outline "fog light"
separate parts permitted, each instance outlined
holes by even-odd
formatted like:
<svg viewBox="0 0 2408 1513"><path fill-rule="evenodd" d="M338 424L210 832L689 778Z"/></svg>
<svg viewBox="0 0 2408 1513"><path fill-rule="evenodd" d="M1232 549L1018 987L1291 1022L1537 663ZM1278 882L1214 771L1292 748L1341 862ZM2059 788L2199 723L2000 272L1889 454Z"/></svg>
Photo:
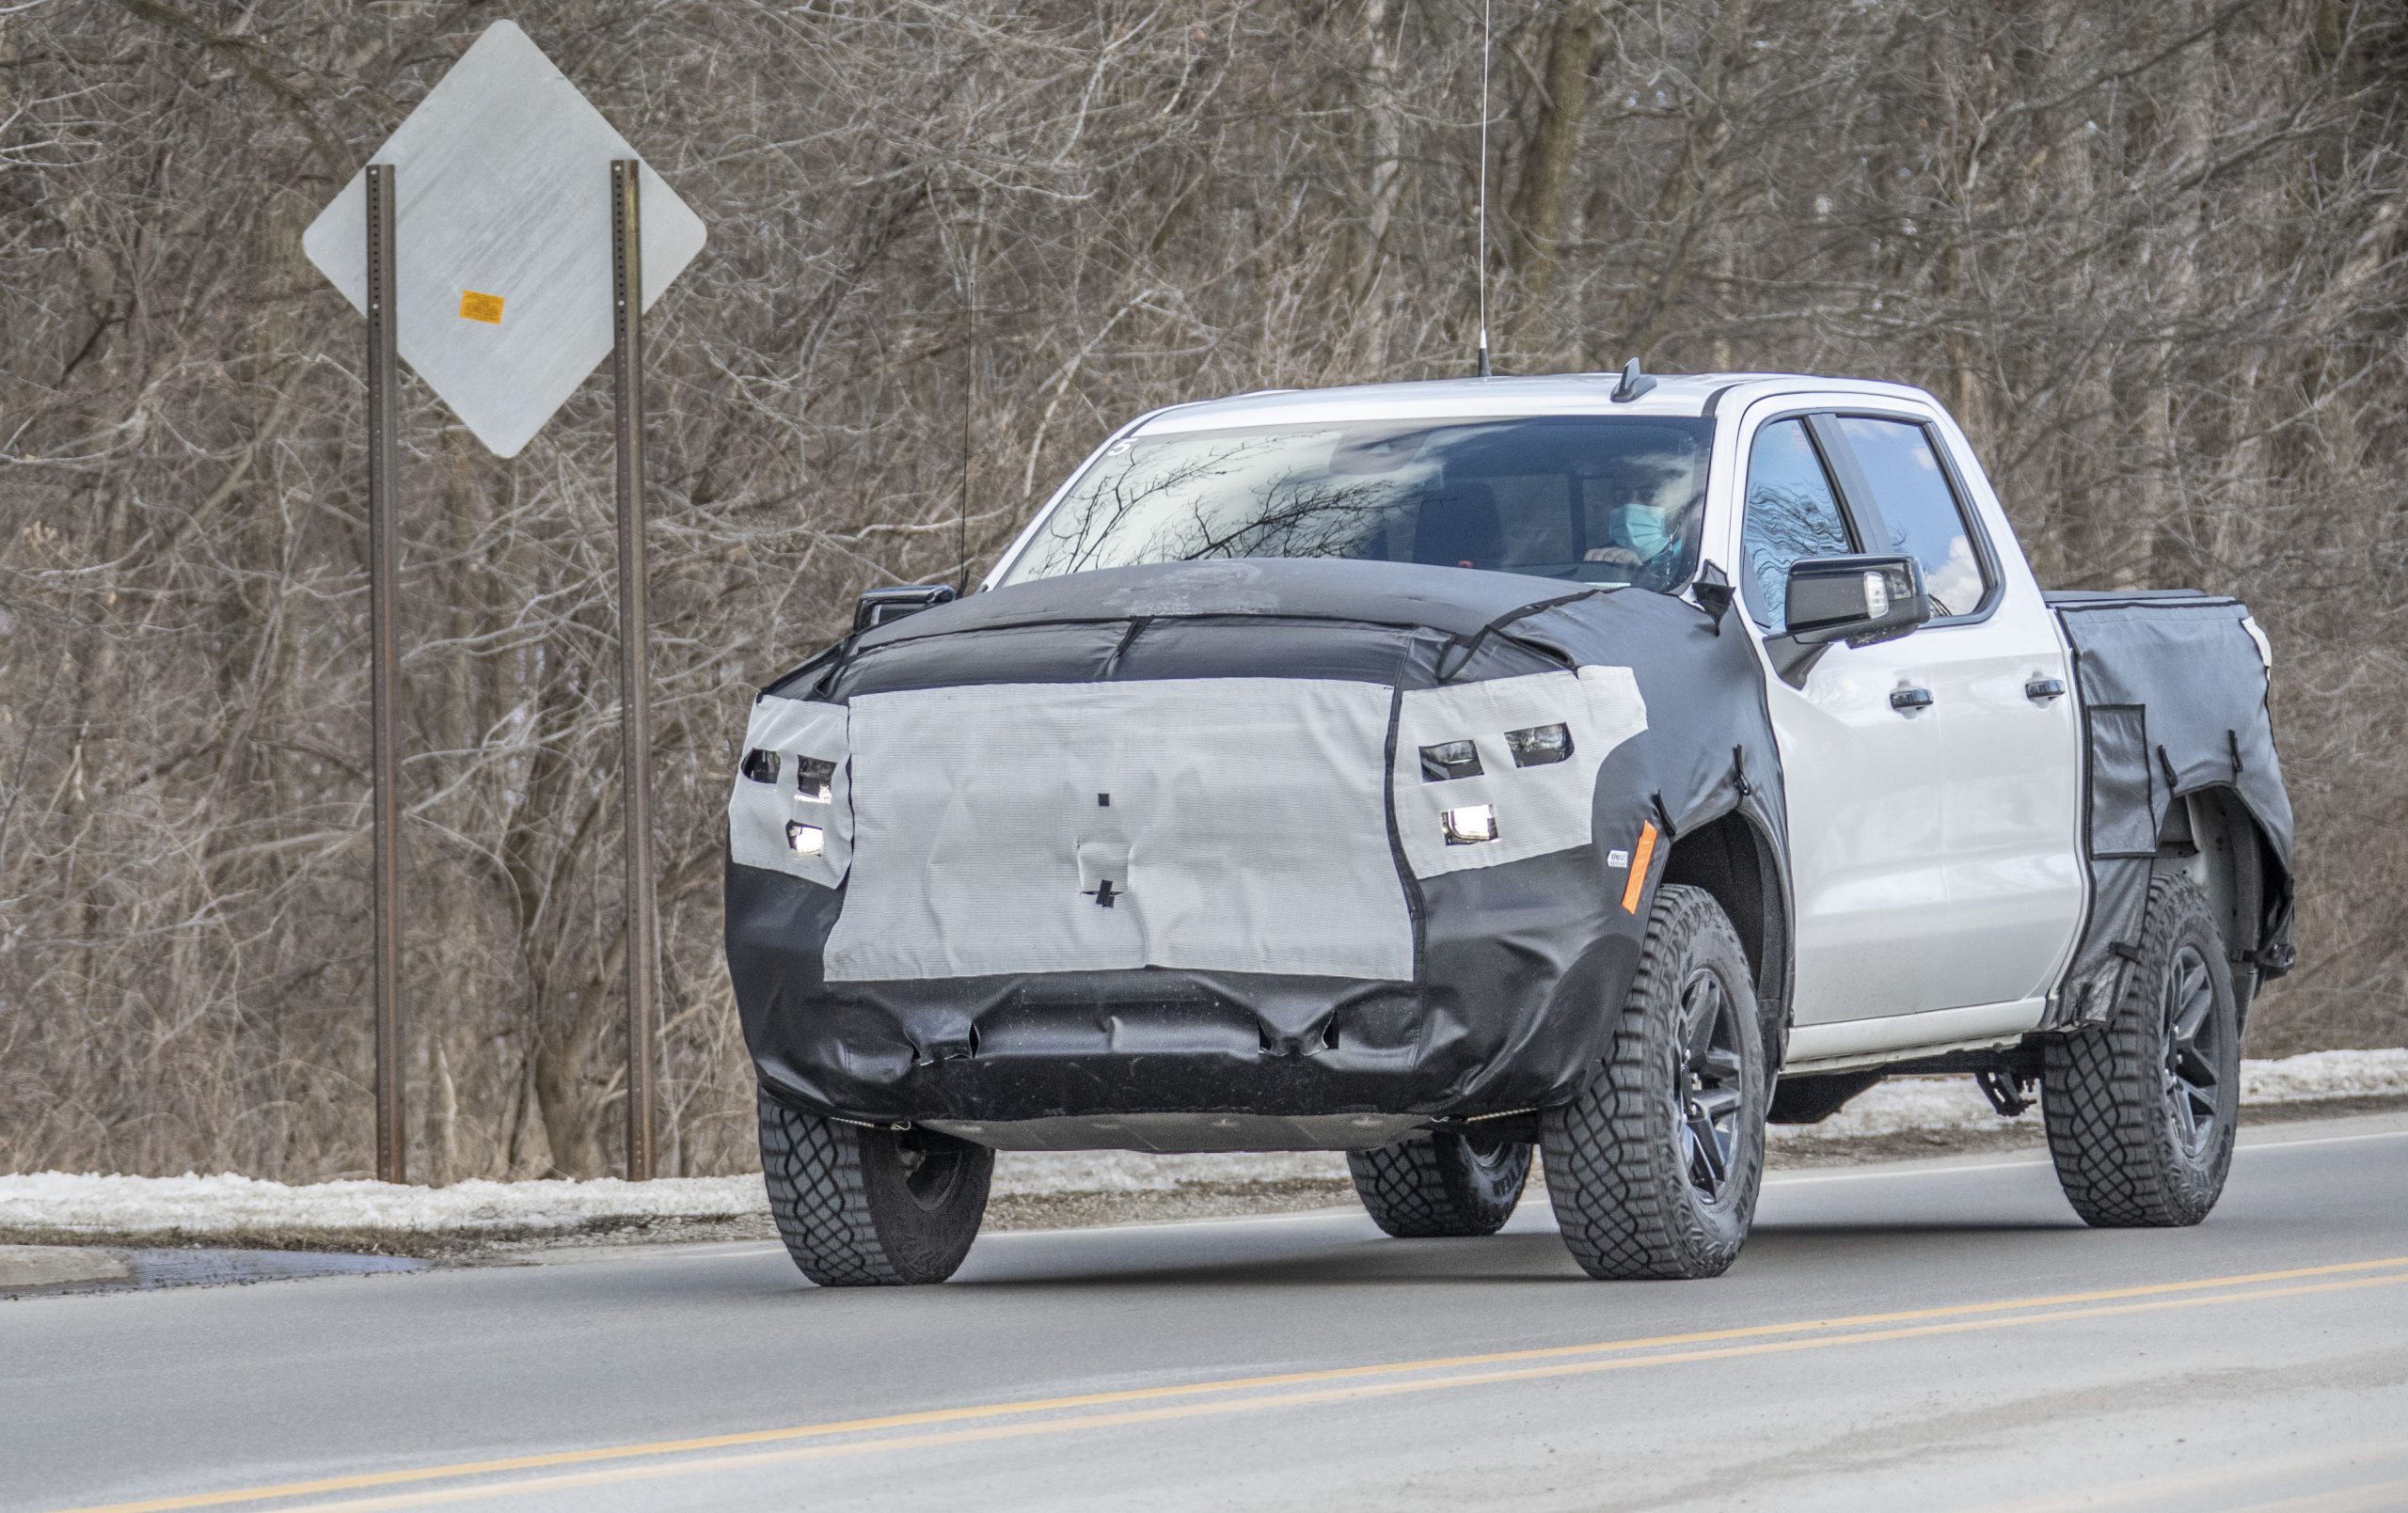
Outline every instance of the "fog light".
<svg viewBox="0 0 2408 1513"><path fill-rule="evenodd" d="M799 856L815 857L822 853L825 833L821 827L790 820L785 827L786 841L790 848Z"/></svg>
<svg viewBox="0 0 2408 1513"><path fill-rule="evenodd" d="M832 780L836 764L830 761L800 757L797 763L798 774L797 801L830 802L832 796Z"/></svg>
<svg viewBox="0 0 2408 1513"><path fill-rule="evenodd" d="M1478 843L1496 840L1498 834L1493 805L1480 804L1443 811L1442 821L1446 844L1452 845Z"/></svg>
<svg viewBox="0 0 2408 1513"><path fill-rule="evenodd" d="M1420 748L1421 771L1425 781L1440 781L1481 775L1482 770L1474 743L1467 739L1439 743Z"/></svg>
<svg viewBox="0 0 2408 1513"><path fill-rule="evenodd" d="M1568 759L1574 749L1567 725L1560 722L1508 732L1506 741L1516 765L1526 767L1560 763Z"/></svg>
<svg viewBox="0 0 2408 1513"><path fill-rule="evenodd" d="M746 751L741 761L739 770L744 779L766 784L774 784L777 780L780 762L779 753L762 749L752 749Z"/></svg>

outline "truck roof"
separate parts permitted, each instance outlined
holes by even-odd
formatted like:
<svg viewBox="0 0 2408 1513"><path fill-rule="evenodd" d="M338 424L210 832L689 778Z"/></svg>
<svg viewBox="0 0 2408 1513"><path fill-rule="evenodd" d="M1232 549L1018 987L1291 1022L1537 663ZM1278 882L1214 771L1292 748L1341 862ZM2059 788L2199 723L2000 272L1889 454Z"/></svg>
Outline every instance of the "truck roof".
<svg viewBox="0 0 2408 1513"><path fill-rule="evenodd" d="M1149 435L1281 424L1595 413L1625 416L1702 417L1735 399L1797 387L1928 401L1925 391L1902 385L1805 374L1746 372L1656 375L1654 388L1634 400L1618 403L1609 400L1620 376L1616 371L1389 383L1309 389L1267 389L1170 406L1141 418L1133 430Z"/></svg>

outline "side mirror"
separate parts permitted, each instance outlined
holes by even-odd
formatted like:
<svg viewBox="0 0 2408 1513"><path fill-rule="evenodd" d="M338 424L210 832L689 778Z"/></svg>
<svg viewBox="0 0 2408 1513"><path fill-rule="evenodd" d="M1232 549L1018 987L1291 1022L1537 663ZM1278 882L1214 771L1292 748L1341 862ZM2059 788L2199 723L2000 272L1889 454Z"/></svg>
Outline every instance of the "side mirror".
<svg viewBox="0 0 2408 1513"><path fill-rule="evenodd" d="M857 635L911 615L955 600L958 594L952 585L936 584L895 587L871 590L862 594L857 602L854 631Z"/></svg>
<svg viewBox="0 0 2408 1513"><path fill-rule="evenodd" d="M1833 642L1866 645L1904 636L1931 619L1931 607L1918 560L1904 555L1850 555L1798 559L1790 566L1787 581L1787 632L1766 642L1778 673L1794 686L1801 686L1813 665Z"/></svg>

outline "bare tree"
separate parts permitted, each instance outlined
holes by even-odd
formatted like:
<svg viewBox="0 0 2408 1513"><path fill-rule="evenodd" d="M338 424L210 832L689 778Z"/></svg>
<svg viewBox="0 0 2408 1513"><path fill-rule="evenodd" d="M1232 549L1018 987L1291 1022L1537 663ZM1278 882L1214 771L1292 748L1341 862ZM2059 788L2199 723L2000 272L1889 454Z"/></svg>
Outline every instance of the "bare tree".
<svg viewBox="0 0 2408 1513"><path fill-rule="evenodd" d="M1497 8L1494 259L1504 370L1618 363L1868 371L1932 386L1965 418L2048 578L2067 587L2186 582L2246 594L2273 637L2286 756L2302 815L2303 969L2261 1002L2252 1034L2263 1049L2399 1041L2408 1030L2408 866L2399 859L2408 520L2400 506L2408 24L2400 0L1875 0L1845 7L1584 1ZM530 0L517 18L697 207L713 242L655 320L653 467L668 1169L707 1173L750 1162L749 1076L719 955L720 806L750 689L836 634L864 586L950 577L992 555L1104 428L1151 404L1252 386L1465 374L1472 339L1479 14L1457 0L927 0L845 8L772 0ZM329 1175L368 1164L365 581L356 319L299 256L299 230L489 18L483 8L301 0L21 0L0 7L0 1164ZM416 1170L435 1176L606 1171L616 1161L620 960L608 397L594 385L514 464L490 459L421 391L406 402L404 616Z"/></svg>

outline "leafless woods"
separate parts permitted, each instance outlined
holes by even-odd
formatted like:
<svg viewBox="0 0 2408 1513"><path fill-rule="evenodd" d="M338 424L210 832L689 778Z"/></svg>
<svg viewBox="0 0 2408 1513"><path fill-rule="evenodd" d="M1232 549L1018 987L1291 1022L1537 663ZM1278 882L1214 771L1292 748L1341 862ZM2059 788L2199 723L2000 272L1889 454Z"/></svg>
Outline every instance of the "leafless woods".
<svg viewBox="0 0 2408 1513"><path fill-rule="evenodd" d="M1491 292L1501 368L1792 368L1894 376L1932 386L1963 416L2052 585L2194 584L2246 594L2273 636L2304 861L2303 970L2261 1004L2256 1049L2400 1041L2408 1032L2402 431L2408 9L2400 0L1872 0L1498 3L1491 171ZM751 1160L749 1080L718 954L720 809L750 688L832 636L861 588L974 573L1105 426L1155 403L1233 389L1465 372L1472 340L1479 8L1465 0L530 0L511 11L703 213L712 244L654 320L654 536L669 1170L724 1171ZM20 0L0 4L0 1168L232 1169L293 1179L361 1171L369 1153L364 508L357 319L300 257L300 229L498 9L433 0ZM619 1127L614 663L607 386L594 383L516 463L495 463L420 391L405 404L405 644L415 1171L434 1177L609 1170Z"/></svg>

